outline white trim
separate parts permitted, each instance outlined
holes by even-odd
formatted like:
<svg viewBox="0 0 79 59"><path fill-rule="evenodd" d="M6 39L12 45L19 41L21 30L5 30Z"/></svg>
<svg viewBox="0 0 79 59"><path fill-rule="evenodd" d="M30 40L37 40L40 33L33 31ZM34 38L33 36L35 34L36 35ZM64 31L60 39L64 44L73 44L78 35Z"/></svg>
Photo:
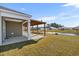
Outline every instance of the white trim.
<svg viewBox="0 0 79 59"><path fill-rule="evenodd" d="M8 13L10 12L6 13L8 12L1 12L1 16L6 17L16 18L21 19L26 19L26 21L28 17L18 15L13 13Z"/></svg>
<svg viewBox="0 0 79 59"><path fill-rule="evenodd" d="M23 24L24 24L28 21L24 21Z"/></svg>
<svg viewBox="0 0 79 59"><path fill-rule="evenodd" d="M0 11L6 13L10 13L14 14L25 17L28 17L28 15L26 15L19 13L7 10L3 9L0 9Z"/></svg>
<svg viewBox="0 0 79 59"><path fill-rule="evenodd" d="M22 20L12 19L6 19L5 17L5 21L9 21L18 22L22 22Z"/></svg>

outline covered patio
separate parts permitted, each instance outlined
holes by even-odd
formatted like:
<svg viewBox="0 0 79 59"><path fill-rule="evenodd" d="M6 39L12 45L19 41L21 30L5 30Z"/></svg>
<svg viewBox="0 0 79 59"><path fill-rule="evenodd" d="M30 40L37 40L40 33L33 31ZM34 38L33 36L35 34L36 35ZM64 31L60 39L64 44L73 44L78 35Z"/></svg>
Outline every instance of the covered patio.
<svg viewBox="0 0 79 59"><path fill-rule="evenodd" d="M6 45L20 42L27 41L28 41L28 31L29 33L28 26L28 21L24 20L17 19L9 17L2 17L3 21L3 36L2 45ZM30 21L30 32L31 30L30 35L30 40L37 40L42 38L46 35L45 28L45 24L47 23L39 21L31 19L30 18L31 23ZM45 32L41 33L45 35L39 35L38 30L38 25L40 25L43 24L44 26L44 31ZM37 30L35 31L38 33L32 33L32 32L31 28L36 25L37 26Z"/></svg>
<svg viewBox="0 0 79 59"><path fill-rule="evenodd" d="M39 39L43 37L44 37L46 33L45 32L45 24L47 23L39 21L35 20L34 21L31 17L33 16L28 14L27 14L13 10L5 7L0 7L0 45L5 45L19 42L30 40L35 39ZM39 24L44 24L44 36L43 35L39 35L31 32L31 27L35 25L37 25L37 34L38 32L38 25L41 25Z"/></svg>
<svg viewBox="0 0 79 59"><path fill-rule="evenodd" d="M31 19L31 23L30 24L31 28L31 32L32 34L36 34L39 35L41 33L44 37L46 34L46 27L45 29L46 25L45 27L46 23L46 22L39 21L37 20ZM43 25L44 30L40 32L39 29L40 31L39 26L39 25ZM25 24L27 24L27 21L23 23L23 25L27 31L26 27L29 28L26 26L29 26ZM35 26L36 26L36 30L32 31L34 30L32 28Z"/></svg>

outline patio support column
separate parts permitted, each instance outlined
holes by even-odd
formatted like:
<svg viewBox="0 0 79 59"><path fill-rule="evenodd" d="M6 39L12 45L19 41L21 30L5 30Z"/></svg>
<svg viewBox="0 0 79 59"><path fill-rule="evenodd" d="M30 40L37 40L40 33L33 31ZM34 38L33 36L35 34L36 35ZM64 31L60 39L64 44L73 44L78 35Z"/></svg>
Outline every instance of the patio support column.
<svg viewBox="0 0 79 59"><path fill-rule="evenodd" d="M44 25L44 37L46 35L46 31L45 24Z"/></svg>
<svg viewBox="0 0 79 59"><path fill-rule="evenodd" d="M2 45L2 18L0 13L0 45Z"/></svg>
<svg viewBox="0 0 79 59"><path fill-rule="evenodd" d="M28 32L28 40L31 40L31 25L30 27L31 21L29 17L28 20L27 26Z"/></svg>
<svg viewBox="0 0 79 59"><path fill-rule="evenodd" d="M37 26L37 34L38 32L38 24Z"/></svg>

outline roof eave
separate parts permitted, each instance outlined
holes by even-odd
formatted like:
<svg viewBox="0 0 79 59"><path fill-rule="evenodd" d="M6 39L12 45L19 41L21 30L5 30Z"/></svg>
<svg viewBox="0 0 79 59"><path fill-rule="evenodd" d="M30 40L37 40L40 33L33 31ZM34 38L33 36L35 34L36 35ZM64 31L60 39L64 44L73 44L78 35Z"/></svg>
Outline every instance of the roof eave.
<svg viewBox="0 0 79 59"><path fill-rule="evenodd" d="M33 16L28 14L27 14L14 10L1 6L0 5L0 9L2 9L14 12L24 15L30 18Z"/></svg>

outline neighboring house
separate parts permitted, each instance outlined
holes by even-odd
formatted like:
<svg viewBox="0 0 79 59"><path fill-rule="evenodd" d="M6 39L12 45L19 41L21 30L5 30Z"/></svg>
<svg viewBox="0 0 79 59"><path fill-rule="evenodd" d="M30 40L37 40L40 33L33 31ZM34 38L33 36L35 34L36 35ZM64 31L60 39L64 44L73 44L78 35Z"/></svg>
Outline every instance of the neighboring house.
<svg viewBox="0 0 79 59"><path fill-rule="evenodd" d="M73 28L69 27L60 27L57 29L62 30L69 30Z"/></svg>
<svg viewBox="0 0 79 59"><path fill-rule="evenodd" d="M50 26L46 24L45 28L47 29L45 30L57 30L57 28ZM44 30L44 27L43 26L38 28L40 28L40 30Z"/></svg>
<svg viewBox="0 0 79 59"><path fill-rule="evenodd" d="M45 22L43 22L31 19L32 16L28 14L23 13L10 9L0 6L0 45L3 45L7 39L15 37L20 37L24 35L25 33L24 32L24 28L28 27L27 28L27 32L28 31L26 36L28 37L25 39L30 40L31 40L31 34L32 36L31 32L30 28L31 30L31 26L42 24L45 24ZM13 42L16 43L16 42L17 41ZM19 38L18 41L20 40ZM9 42L8 41L8 43L9 43Z"/></svg>
<svg viewBox="0 0 79 59"><path fill-rule="evenodd" d="M79 26L75 27L72 29L79 30Z"/></svg>
<svg viewBox="0 0 79 59"><path fill-rule="evenodd" d="M54 27L50 27L47 29L52 30L56 30L58 29Z"/></svg>

